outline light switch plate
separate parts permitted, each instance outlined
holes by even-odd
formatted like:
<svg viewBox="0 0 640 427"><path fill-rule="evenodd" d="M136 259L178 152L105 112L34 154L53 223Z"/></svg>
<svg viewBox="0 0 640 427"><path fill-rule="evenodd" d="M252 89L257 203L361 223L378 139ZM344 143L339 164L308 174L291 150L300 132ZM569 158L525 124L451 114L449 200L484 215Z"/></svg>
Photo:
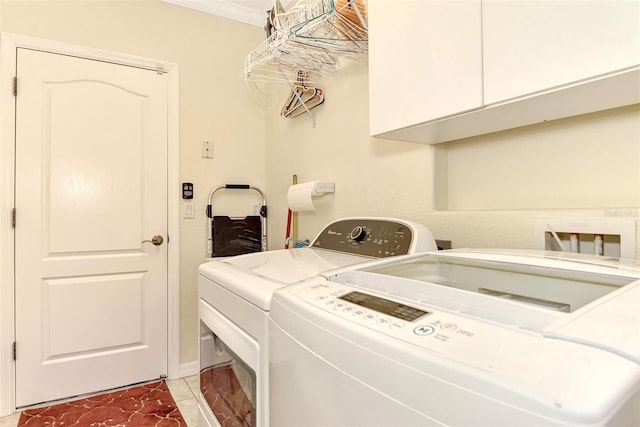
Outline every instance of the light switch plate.
<svg viewBox="0 0 640 427"><path fill-rule="evenodd" d="M194 208L194 202L184 202L183 205L183 209L184 215L182 216L186 219L192 219L195 217Z"/></svg>

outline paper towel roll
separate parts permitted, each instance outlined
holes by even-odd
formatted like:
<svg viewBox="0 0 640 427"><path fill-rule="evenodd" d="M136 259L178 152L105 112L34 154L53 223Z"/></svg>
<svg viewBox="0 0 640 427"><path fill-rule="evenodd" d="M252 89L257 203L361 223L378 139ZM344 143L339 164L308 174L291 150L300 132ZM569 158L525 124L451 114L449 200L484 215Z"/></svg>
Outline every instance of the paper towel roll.
<svg viewBox="0 0 640 427"><path fill-rule="evenodd" d="M314 181L303 183L290 186L288 191L287 198L289 209L295 212L306 211L315 211L316 208L313 202L313 197L320 196L326 193L334 192L335 186L333 182Z"/></svg>

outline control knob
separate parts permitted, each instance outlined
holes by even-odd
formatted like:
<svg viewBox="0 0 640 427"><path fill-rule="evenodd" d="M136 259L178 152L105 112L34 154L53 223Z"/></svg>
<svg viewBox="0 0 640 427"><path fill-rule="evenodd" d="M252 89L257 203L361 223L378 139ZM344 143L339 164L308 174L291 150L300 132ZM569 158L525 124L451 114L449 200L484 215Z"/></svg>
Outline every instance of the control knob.
<svg viewBox="0 0 640 427"><path fill-rule="evenodd" d="M351 231L350 236L354 241L359 242L363 241L366 236L366 231L365 227L361 226L357 226Z"/></svg>

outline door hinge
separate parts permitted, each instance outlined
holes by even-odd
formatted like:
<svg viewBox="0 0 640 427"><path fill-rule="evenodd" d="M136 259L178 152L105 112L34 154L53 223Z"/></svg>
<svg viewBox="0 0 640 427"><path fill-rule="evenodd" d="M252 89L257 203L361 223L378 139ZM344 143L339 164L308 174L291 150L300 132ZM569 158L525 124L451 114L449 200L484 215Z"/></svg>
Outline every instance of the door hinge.
<svg viewBox="0 0 640 427"><path fill-rule="evenodd" d="M17 92L18 82L17 76L13 78L13 95L16 96L17 96Z"/></svg>
<svg viewBox="0 0 640 427"><path fill-rule="evenodd" d="M16 343L14 340L13 345L13 359L15 362L16 358L16 352L17 354L16 347Z"/></svg>
<svg viewBox="0 0 640 427"><path fill-rule="evenodd" d="M14 207L12 210L12 228L15 228L16 226L16 210Z"/></svg>

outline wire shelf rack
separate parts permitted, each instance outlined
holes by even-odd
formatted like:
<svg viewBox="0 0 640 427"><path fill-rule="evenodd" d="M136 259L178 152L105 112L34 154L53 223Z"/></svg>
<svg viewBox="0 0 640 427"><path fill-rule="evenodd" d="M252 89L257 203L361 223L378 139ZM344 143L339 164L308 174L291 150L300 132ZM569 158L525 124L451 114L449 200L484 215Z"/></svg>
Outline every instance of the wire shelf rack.
<svg viewBox="0 0 640 427"><path fill-rule="evenodd" d="M276 13L273 17L273 26L275 30L270 36L246 56L242 77L246 80L274 82L295 82L299 71L306 72L306 82L313 83L319 81L323 75L338 71L341 66L340 60L344 58L354 58L368 52L367 4L365 0L300 0L287 12Z"/></svg>

